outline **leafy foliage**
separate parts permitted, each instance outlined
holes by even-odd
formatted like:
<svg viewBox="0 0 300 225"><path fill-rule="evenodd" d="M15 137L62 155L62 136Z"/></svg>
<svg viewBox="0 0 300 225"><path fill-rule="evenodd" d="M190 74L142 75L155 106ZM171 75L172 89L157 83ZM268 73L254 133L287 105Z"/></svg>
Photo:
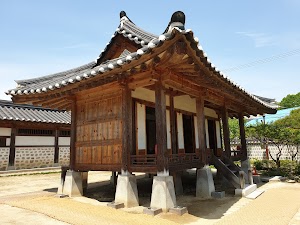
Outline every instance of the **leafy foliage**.
<svg viewBox="0 0 300 225"><path fill-rule="evenodd" d="M300 92L296 94L290 94L283 98L279 104L282 108L290 108L300 106Z"/></svg>
<svg viewBox="0 0 300 225"><path fill-rule="evenodd" d="M257 123L256 126L253 126L246 128L247 137L253 138L259 141L266 143L270 143L274 144L277 148L276 154L269 152L269 154L272 159L276 164L279 169L282 153L284 147L288 147L287 148L292 160L294 160L299 153L300 155L300 109L294 111L292 111L290 115L282 119L278 120L273 123L266 124L262 123Z"/></svg>
<svg viewBox="0 0 300 225"><path fill-rule="evenodd" d="M231 140L238 139L240 136L239 123L238 119L229 119L228 121L230 133L230 138Z"/></svg>

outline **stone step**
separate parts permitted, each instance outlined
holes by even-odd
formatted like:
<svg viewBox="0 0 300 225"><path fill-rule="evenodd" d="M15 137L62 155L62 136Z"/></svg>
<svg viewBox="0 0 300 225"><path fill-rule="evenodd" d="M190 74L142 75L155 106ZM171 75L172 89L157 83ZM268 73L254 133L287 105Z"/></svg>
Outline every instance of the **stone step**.
<svg viewBox="0 0 300 225"><path fill-rule="evenodd" d="M243 189L235 189L235 194L236 196L240 196L245 197L253 192L257 189L257 185L255 184L250 185L246 184L246 187Z"/></svg>

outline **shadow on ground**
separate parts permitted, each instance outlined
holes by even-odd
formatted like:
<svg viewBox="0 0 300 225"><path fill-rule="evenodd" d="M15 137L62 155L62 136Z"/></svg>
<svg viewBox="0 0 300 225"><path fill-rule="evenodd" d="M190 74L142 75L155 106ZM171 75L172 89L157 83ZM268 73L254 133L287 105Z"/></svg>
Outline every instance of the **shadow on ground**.
<svg viewBox="0 0 300 225"><path fill-rule="evenodd" d="M214 179L216 190L225 190L226 197L221 199L201 199L195 197L196 189L196 175L193 171L188 173L184 173L182 177L183 187L184 191L183 195L177 196L177 205L187 207L189 214L199 218L212 219L218 219L222 217L233 205L241 199L240 197L234 197L234 189L224 184L220 178L214 177ZM90 184L88 189L84 195L89 198L95 199L101 202L111 202L114 200L115 190L116 189L114 185L108 181L103 181ZM147 176L141 175L143 176L138 176L137 183L140 206L148 207L150 206L152 185L152 178Z"/></svg>

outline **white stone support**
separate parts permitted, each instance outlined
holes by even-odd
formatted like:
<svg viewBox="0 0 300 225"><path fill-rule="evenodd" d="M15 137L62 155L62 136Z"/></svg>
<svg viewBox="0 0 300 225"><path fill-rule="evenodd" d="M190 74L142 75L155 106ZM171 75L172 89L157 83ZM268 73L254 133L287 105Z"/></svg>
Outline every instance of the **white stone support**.
<svg viewBox="0 0 300 225"><path fill-rule="evenodd" d="M81 172L71 171L73 170L68 170L66 174L65 180L62 189L62 193L71 197L81 196L83 195L82 174Z"/></svg>
<svg viewBox="0 0 300 225"><path fill-rule="evenodd" d="M251 168L249 160L247 159L248 160L241 161L241 168L244 173L245 183L248 184L253 184L253 180L253 178L250 177L250 179L252 179L252 180L250 180L249 179L249 170L251 170Z"/></svg>
<svg viewBox="0 0 300 225"><path fill-rule="evenodd" d="M150 207L153 208L160 208L165 212L166 212L171 208L173 208L177 206L176 201L175 190L174 186L173 177L171 176L163 176L159 175L161 176L154 176L153 180L152 191Z"/></svg>
<svg viewBox="0 0 300 225"><path fill-rule="evenodd" d="M196 191L196 197L205 198L209 198L211 197L211 193L215 191L215 188L212 173L210 168L208 167L210 166L205 166L202 168L197 170L197 174Z"/></svg>
<svg viewBox="0 0 300 225"><path fill-rule="evenodd" d="M137 187L136 176L122 171L122 175L118 175L116 191L115 196L115 203L124 203L125 207L129 208L130 207L140 206L139 205L138 192Z"/></svg>
<svg viewBox="0 0 300 225"><path fill-rule="evenodd" d="M245 197L253 192L257 189L257 185L255 184L251 184L253 185L246 185L245 188L241 189L235 189L235 194L236 196L240 196Z"/></svg>

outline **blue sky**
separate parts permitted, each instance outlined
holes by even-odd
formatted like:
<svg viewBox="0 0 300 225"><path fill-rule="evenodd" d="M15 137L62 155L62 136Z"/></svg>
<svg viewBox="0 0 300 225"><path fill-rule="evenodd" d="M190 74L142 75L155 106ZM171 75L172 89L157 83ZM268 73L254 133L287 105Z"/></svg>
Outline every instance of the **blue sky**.
<svg viewBox="0 0 300 225"><path fill-rule="evenodd" d="M231 79L251 93L280 100L288 94L300 93L300 1L294 0L261 1L257 0L245 1L230 0L226 1L128 1L100 1L54 0L48 1L28 0L24 1L10 0L2 0L0 6L0 99L10 99L3 92L16 86L14 80L30 78L46 75L79 66L96 59L109 40L119 24L119 11L125 10L129 18L143 29L155 34L161 34L166 27L173 12L180 10L186 14L186 28L190 28L199 39L204 50L212 62Z"/></svg>

